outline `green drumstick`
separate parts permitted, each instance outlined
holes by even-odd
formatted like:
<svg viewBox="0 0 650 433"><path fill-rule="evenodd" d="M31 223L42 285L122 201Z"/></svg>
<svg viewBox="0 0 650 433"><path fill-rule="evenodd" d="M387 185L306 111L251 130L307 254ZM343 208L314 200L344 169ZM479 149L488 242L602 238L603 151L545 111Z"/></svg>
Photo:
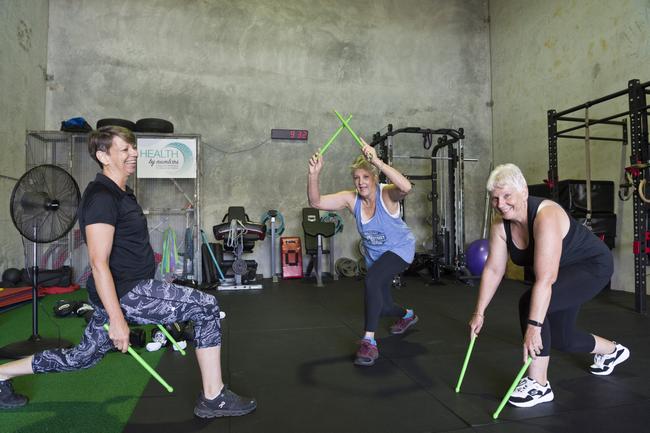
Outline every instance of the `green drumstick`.
<svg viewBox="0 0 650 433"><path fill-rule="evenodd" d="M334 112L339 119L343 125L350 133L361 148L363 148L363 144L358 136L351 128L346 121L335 109Z"/></svg>
<svg viewBox="0 0 650 433"><path fill-rule="evenodd" d="M134 359L140 363L142 367L150 373L163 387L167 389L168 392L173 392L173 388L138 354L129 346L127 350L132 355ZM104 323L104 328L108 333L109 329L109 325Z"/></svg>
<svg viewBox="0 0 650 433"><path fill-rule="evenodd" d="M345 126L341 125L330 138L327 142L321 149L318 156L322 156L328 148L345 127ZM346 121L347 122L348 122L352 119L352 115L350 115Z"/></svg>
<svg viewBox="0 0 650 433"><path fill-rule="evenodd" d="M517 385L523 376L523 375L531 363L533 358L529 357L524 365L519 372L511 386L501 402L499 406L493 415L493 419L497 419L500 413L504 407L510 397L514 391Z"/></svg>
<svg viewBox="0 0 650 433"><path fill-rule="evenodd" d="M455 390L459 394L461 386L469 361L475 343L476 337L474 333L471 338L470 342L464 361L458 381Z"/></svg>
<svg viewBox="0 0 650 433"><path fill-rule="evenodd" d="M186 355L186 352L179 346L177 342L171 335L167 330L165 327L160 324L157 325L159 329L178 351L184 356Z"/></svg>

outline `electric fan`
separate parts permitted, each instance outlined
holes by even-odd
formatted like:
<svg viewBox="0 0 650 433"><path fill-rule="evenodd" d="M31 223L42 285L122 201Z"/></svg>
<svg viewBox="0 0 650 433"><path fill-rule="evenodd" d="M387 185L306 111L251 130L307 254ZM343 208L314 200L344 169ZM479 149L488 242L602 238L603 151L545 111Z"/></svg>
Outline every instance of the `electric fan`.
<svg viewBox="0 0 650 433"><path fill-rule="evenodd" d="M63 169L54 165L45 164L37 166L29 170L19 179L12 192L10 204L10 212L13 223L22 236L33 243L33 263L30 269L30 274L32 285L32 335L26 341L16 342L0 348L0 358L18 359L49 348L69 347L72 343L59 339L40 338L38 331L38 268L37 264L38 244L52 242L66 235L76 222L76 213L80 198L79 188L73 177Z"/></svg>

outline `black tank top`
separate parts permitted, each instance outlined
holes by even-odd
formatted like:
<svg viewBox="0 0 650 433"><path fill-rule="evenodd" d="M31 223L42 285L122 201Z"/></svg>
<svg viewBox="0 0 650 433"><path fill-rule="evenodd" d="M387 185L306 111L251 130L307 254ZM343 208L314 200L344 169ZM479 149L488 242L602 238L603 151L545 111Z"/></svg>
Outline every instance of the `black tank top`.
<svg viewBox="0 0 650 433"><path fill-rule="evenodd" d="M604 242L602 241L584 226L567 214L570 222L570 228L562 243L562 251L560 261L560 267L584 261L595 262L601 262L604 267L613 268L613 259L611 253ZM522 250L516 247L512 239L510 221L504 220L504 225L508 251L513 262L520 266L533 266L535 243L533 233L534 222L541 202L548 199L539 197L529 196L527 212L529 241L526 249Z"/></svg>

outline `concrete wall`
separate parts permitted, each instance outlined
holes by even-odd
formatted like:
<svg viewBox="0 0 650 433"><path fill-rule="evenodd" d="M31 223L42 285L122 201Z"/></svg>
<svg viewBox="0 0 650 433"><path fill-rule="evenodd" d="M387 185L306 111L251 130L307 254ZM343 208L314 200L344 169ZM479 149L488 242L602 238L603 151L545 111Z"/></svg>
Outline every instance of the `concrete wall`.
<svg viewBox="0 0 650 433"><path fill-rule="evenodd" d="M4 228L0 232L0 273L9 267L24 268L24 264L21 237L13 225L9 211L9 202L15 182L25 171L25 131L43 129L45 125L45 77L47 61L48 0L26 0L22 1L0 0L0 80L0 144L3 156L0 161L0 224Z"/></svg>
<svg viewBox="0 0 650 433"><path fill-rule="evenodd" d="M539 183L547 177L548 157L546 111L550 109L563 110L626 88L630 79L650 80L648 69L650 65L650 2L646 0L627 0L612 2L601 0L553 0L542 2L531 0L490 0L490 20L492 88L494 101L493 114L494 163L513 162L520 165L530 183ZM632 246L632 200L618 203L616 210L619 226L615 255L616 269L613 282L613 289L634 291L634 276ZM591 148L591 162L592 179L613 180L618 185L622 170L620 165L629 163L629 150L624 157L620 144L594 141ZM564 139L558 142L559 179L575 178L584 179L586 171L584 142ZM590 119L627 111L627 101L624 97L590 108ZM620 130L610 127L591 127L592 136L620 136Z"/></svg>
<svg viewBox="0 0 650 433"><path fill-rule="evenodd" d="M483 211L483 185L491 158L490 134L491 130L489 52L487 1L421 0L288 1L152 0L145 1L51 0L48 67L53 76L47 92L46 124L55 129L62 119L82 115L92 123L103 117L119 117L134 120L145 117L161 117L173 121L177 131L203 135L203 226L209 234L230 205L243 205L254 220L268 209L277 208L285 215L288 235L301 235L301 208L306 206L306 169L308 157L339 127L331 109L355 115L351 125L365 138L389 124L399 127L466 128L466 156L482 158L480 164L468 164L466 200L468 240L479 237ZM348 166L359 151L346 133L328 152L321 188L327 193L352 187ZM429 204L425 199L430 185L420 182L408 204L408 219L421 242L427 239L430 230L424 221ZM351 217L345 214L345 230L338 238L336 256L355 257L357 234ZM309 142L270 142L270 128L297 128L310 130ZM421 137L397 138L395 154L426 155ZM398 168L411 174L428 173L428 164L399 162ZM256 256L265 275L269 275L268 244L258 247Z"/></svg>

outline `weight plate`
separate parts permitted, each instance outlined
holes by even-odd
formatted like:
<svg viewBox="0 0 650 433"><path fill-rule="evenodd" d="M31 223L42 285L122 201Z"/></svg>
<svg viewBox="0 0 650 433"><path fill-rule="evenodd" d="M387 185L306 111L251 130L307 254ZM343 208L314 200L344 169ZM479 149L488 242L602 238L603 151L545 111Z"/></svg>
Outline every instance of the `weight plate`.
<svg viewBox="0 0 650 433"><path fill-rule="evenodd" d="M247 265L245 260L241 259L238 259L233 262L232 267L233 272L238 275L242 275L246 273L247 269Z"/></svg>
<svg viewBox="0 0 650 433"><path fill-rule="evenodd" d="M365 258L361 258L357 261L358 271L360 276L365 276L367 273L367 269L366 265Z"/></svg>
<svg viewBox="0 0 650 433"><path fill-rule="evenodd" d="M335 269L338 275L349 278L357 276L357 263L353 260L344 257L338 259L335 263Z"/></svg>

